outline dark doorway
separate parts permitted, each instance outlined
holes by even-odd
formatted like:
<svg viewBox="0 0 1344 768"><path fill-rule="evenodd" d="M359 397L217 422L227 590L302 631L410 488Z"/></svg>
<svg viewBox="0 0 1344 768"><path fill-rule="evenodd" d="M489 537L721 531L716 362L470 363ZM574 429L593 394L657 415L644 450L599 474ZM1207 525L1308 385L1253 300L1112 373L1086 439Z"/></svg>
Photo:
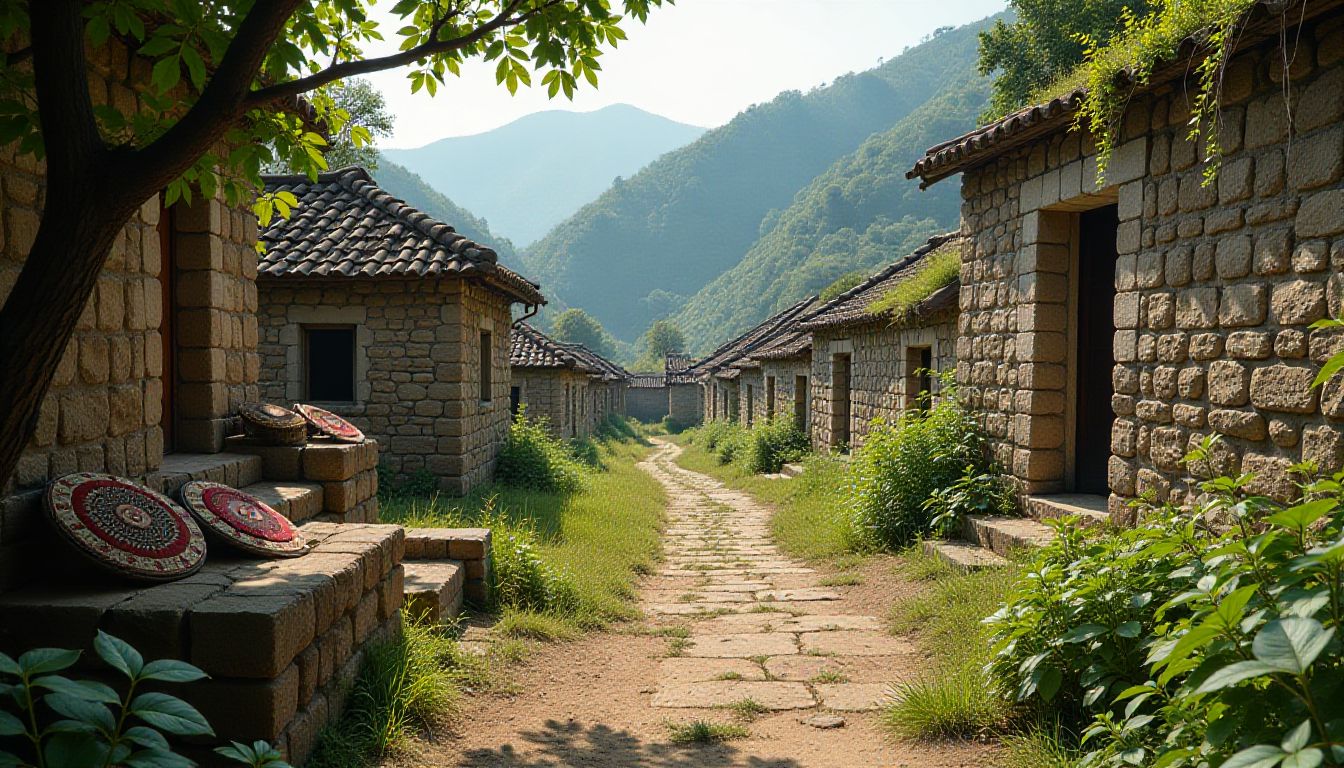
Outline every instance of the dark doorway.
<svg viewBox="0 0 1344 768"><path fill-rule="evenodd" d="M851 412L851 356L847 354L833 354L832 359L831 426L832 430L831 447L838 448L849 446L851 438L850 422Z"/></svg>
<svg viewBox="0 0 1344 768"><path fill-rule="evenodd" d="M320 402L351 403L355 402L355 328L348 326L305 327L305 365L306 399Z"/></svg>
<svg viewBox="0 0 1344 768"><path fill-rule="evenodd" d="M1108 468L1113 419L1112 400L1113 343L1115 330L1113 314L1118 218L1118 206L1112 205L1082 213L1079 221L1078 276L1078 308L1074 437L1075 441L1074 492L1091 494L1108 494Z"/></svg>
<svg viewBox="0 0 1344 768"><path fill-rule="evenodd" d="M808 412L807 403L808 377L804 375L794 375L794 415L797 426L806 433L808 429Z"/></svg>

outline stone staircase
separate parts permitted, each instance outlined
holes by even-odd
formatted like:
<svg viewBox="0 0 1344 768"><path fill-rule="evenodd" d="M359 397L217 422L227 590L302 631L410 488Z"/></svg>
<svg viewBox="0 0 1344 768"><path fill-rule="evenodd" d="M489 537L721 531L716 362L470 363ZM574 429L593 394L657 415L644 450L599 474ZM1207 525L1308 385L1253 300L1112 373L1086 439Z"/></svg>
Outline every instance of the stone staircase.
<svg viewBox="0 0 1344 768"><path fill-rule="evenodd" d="M1029 517L1022 518L998 516L969 515L962 520L961 539L924 541L922 545L925 553L941 560L961 572L1004 566L1014 554L1043 546L1054 538L1053 530L1039 521L1070 516L1077 517L1084 526L1100 526L1110 523L1105 497L1079 494L1028 497L1025 504Z"/></svg>

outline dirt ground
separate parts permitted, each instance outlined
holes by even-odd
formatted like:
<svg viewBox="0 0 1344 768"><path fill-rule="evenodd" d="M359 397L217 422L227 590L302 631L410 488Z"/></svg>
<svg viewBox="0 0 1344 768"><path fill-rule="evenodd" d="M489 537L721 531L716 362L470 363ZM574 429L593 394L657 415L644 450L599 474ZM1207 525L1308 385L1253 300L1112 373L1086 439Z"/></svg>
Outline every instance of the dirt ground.
<svg viewBox="0 0 1344 768"><path fill-rule="evenodd" d="M665 542L669 554L663 572L646 580L644 592L649 621L569 642L537 646L524 662L509 669L510 692L470 695L450 733L440 733L397 761L398 765L467 768L613 768L629 766L660 768L940 768L994 765L993 745L969 743L901 743L881 732L876 711L833 711L818 682L740 682L702 676L688 679L721 681L676 686L668 679L670 663L681 669L723 669L722 663L751 664L747 659L695 658L714 654L695 650L741 622L789 620L790 616L833 616L866 621L885 619L892 604L920 588L899 574L891 557L873 557L857 569L861 584L823 588L832 594L813 602L780 602L788 612L764 614L741 603L709 604L714 614L664 615L656 607L679 612L664 596L688 588L677 559L689 560L682 537L694 529L677 509L703 515L711 502L720 516L725 505L744 512L755 502L737 503L733 494L711 478L686 471L671 463L678 449L667 443L645 466L667 486L673 502ZM815 705L786 704L745 723L751 736L719 744L671 744L667 724L703 719L721 723L742 722L727 708L691 708L668 691L733 685L789 686L815 697ZM866 690L920 674L924 661L914 646L897 638L885 638L910 650L895 655L863 658L803 651L774 660L839 664L851 681L869 685L839 686ZM773 576L772 588L795 589L811 587L828 574L820 573L728 574L721 578L740 580ZM691 631L689 657L665 662L676 641L649 633L657 628L685 627ZM835 713L845 720L840 728L820 729L801 722L810 716ZM751 527L741 515L714 518L730 529ZM697 574L693 582L703 588L711 579ZM765 635L731 635L751 642ZM760 566L781 564L778 554ZM766 673L762 680L791 679ZM774 670L762 656L749 657ZM744 535L763 536L758 526ZM680 604L697 603L684 594Z"/></svg>

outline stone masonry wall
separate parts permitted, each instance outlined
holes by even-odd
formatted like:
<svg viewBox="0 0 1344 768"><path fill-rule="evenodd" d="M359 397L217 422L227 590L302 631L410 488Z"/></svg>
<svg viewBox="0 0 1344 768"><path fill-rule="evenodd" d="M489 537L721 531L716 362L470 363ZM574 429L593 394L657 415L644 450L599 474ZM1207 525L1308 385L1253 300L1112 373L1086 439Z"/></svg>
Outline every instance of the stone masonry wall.
<svg viewBox="0 0 1344 768"><path fill-rule="evenodd" d="M575 418L579 393L588 384L589 375L565 369L512 368L512 385L520 388L520 402L527 406L527 413L530 418L545 418L553 434L562 438L588 435L588 424L581 425Z"/></svg>
<svg viewBox="0 0 1344 768"><path fill-rule="evenodd" d="M1181 457L1206 434L1223 435L1211 470L1257 473L1255 489L1285 499L1294 493L1285 473L1292 462L1310 458L1328 472L1344 466L1344 385L1337 380L1322 391L1308 388L1319 365L1340 345L1340 335L1307 328L1316 319L1340 314L1344 243L1344 19L1306 24L1285 53L1269 42L1238 55L1227 68L1221 119L1222 163L1215 184L1204 186L1198 148L1187 140L1189 112L1182 85L1132 103L1103 187L1097 188L1091 140L1074 132L1046 137L963 175L963 230L971 236L963 264L957 375L963 394L982 411L998 457L1031 493L1069 490L1070 448L1074 258L1070 245L1075 211L1117 201L1120 222L1115 280L1114 394L1109 476L1111 513L1123 513L1126 499L1145 492L1182 498L1187 487Z"/></svg>
<svg viewBox="0 0 1344 768"><path fill-rule="evenodd" d="M701 387L697 384L674 384L669 387L669 416L675 421L684 426L696 425L701 423L703 408L701 401Z"/></svg>
<svg viewBox="0 0 1344 768"><path fill-rule="evenodd" d="M811 437L818 450L837 447L839 440L833 429L832 416L836 404L832 387L832 361L835 354L849 354L851 359L849 422L851 448L861 446L873 419L893 420L905 409L913 405L915 365L910 364L907 356L911 348L929 347L935 371L951 370L956 364L955 352L956 324L952 318L940 318L921 326L898 327L877 323L816 331L813 336L810 385L811 389ZM933 380L933 394L939 393L940 385L936 375Z"/></svg>
<svg viewBox="0 0 1344 768"><path fill-rule="evenodd" d="M646 422L652 422L659 421L669 414L668 388L664 387L629 387L626 396L626 412L631 417Z"/></svg>
<svg viewBox="0 0 1344 768"><path fill-rule="evenodd" d="M347 324L356 327L356 403L329 404L379 441L385 466L400 480L425 470L436 477L442 490L462 494L489 479L508 428L510 383L509 351L510 305L505 297L476 283L454 280L360 280L318 284L265 278L259 283L263 373L262 399L286 404L302 401L302 329L305 324ZM491 385L490 400L481 400L480 333L491 332Z"/></svg>
<svg viewBox="0 0 1344 768"><path fill-rule="evenodd" d="M799 357L785 360L762 360L762 374L766 377L775 377L775 416L795 416L795 376L811 377L810 358ZM803 424L799 425L805 434L809 434L810 412L809 392L804 392Z"/></svg>
<svg viewBox="0 0 1344 768"><path fill-rule="evenodd" d="M742 370L737 380L737 390L738 404L737 411L739 423L745 426L750 426L766 419L766 408L763 376L759 368Z"/></svg>

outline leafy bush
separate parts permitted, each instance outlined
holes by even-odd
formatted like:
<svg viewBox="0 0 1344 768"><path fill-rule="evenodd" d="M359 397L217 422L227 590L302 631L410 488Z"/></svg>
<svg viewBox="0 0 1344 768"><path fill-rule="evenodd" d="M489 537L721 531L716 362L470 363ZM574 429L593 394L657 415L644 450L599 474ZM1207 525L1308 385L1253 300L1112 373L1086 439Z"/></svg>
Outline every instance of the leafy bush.
<svg viewBox="0 0 1344 768"><path fill-rule="evenodd" d="M715 419L704 422L700 427L690 431L688 438L691 443L699 445L709 452L715 452L718 445L736 425L728 421Z"/></svg>
<svg viewBox="0 0 1344 768"><path fill-rule="evenodd" d="M154 691L140 691L146 684L193 682L207 677L200 669L179 660L161 659L146 663L140 653L125 642L100 630L92 643L99 658L128 682L123 695L102 682L74 679L58 674L76 664L82 652L43 647L25 652L16 660L0 653L0 680L11 678L15 681L0 683L0 743L0 765L46 768L104 768L108 766L158 766L176 768L195 764L175 752L165 736L206 737L215 734L200 712L177 697ZM290 768L267 742L259 741L250 746L236 743L215 749L223 758L258 768Z"/></svg>
<svg viewBox="0 0 1344 768"><path fill-rule="evenodd" d="M1302 501L1288 506L1248 492L1249 475L1200 483L1201 502L1190 511L1168 506L1149 510L1137 529L1095 536L1062 528L1059 542L1045 549L1004 610L993 619L997 641L993 675L1020 699L1093 718L1084 735L1085 765L1116 767L1129 765L1253 767L1338 765L1344 762L1344 725L1336 707L1344 688L1344 654L1337 631L1344 614L1344 512L1340 506L1344 472L1328 479L1302 483ZM1212 440L1186 458L1197 465L1207 462Z"/></svg>
<svg viewBox="0 0 1344 768"><path fill-rule="evenodd" d="M544 559L539 549L539 539L535 524L531 519L518 519L496 511L494 498L487 500L476 525L490 529L492 537L493 571L492 599L495 607L535 611L565 612L573 609L577 601L574 586L569 575L555 568Z"/></svg>
<svg viewBox="0 0 1344 768"><path fill-rule="evenodd" d="M931 513L930 527L937 535L948 535L958 530L963 517L970 514L1011 516L1018 512L1014 485L1005 476L992 472L979 472L971 465L963 475L951 485L935 489L924 503L925 509Z"/></svg>
<svg viewBox="0 0 1344 768"><path fill-rule="evenodd" d="M855 532L867 546L877 548L897 548L908 544L919 537L933 535L934 511L924 503L939 489L951 486L966 475L980 474L988 469L983 436L973 416L952 396L945 396L927 411L909 411L893 423L876 421L852 461L853 491L850 501L850 512Z"/></svg>
<svg viewBox="0 0 1344 768"><path fill-rule="evenodd" d="M550 433L545 419L528 419L524 405L511 422L507 439L499 454L496 475L497 481L523 487L546 491L575 491L581 483L583 471L570 446Z"/></svg>
<svg viewBox="0 0 1344 768"><path fill-rule="evenodd" d="M810 450L810 442L792 417L777 417L758 423L747 431L742 459L748 471L759 474L780 472L784 464L800 459Z"/></svg>

